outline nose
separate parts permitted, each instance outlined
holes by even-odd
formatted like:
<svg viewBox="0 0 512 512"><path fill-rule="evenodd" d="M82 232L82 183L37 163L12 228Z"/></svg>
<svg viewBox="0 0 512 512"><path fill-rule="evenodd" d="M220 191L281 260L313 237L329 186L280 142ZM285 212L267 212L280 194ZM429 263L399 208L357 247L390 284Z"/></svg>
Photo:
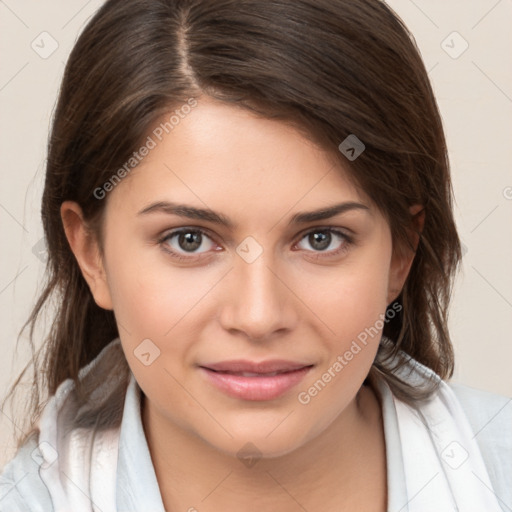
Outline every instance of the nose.
<svg viewBox="0 0 512 512"><path fill-rule="evenodd" d="M267 340L275 334L293 330L299 317L297 306L300 303L287 285L285 277L269 260L264 252L254 261L249 263L238 257L235 260L234 268L226 278L230 281L226 285L226 298L219 316L223 329L233 332L240 332L246 335L250 340Z"/></svg>

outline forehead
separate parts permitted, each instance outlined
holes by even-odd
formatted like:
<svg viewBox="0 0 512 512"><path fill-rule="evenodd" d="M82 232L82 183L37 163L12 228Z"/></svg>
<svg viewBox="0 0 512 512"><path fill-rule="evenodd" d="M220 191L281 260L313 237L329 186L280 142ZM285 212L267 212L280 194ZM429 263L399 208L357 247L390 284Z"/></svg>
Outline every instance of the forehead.
<svg viewBox="0 0 512 512"><path fill-rule="evenodd" d="M117 187L112 195L125 205L131 204L138 208L158 200L193 204L203 207L262 215L272 206L274 211L283 213L298 204L301 211L348 201L370 201L351 179L348 168L344 166L329 153L316 145L286 123L259 117L244 109L206 98L200 98L196 107L173 124L168 122L172 113L161 117L149 133L150 149L142 160Z"/></svg>

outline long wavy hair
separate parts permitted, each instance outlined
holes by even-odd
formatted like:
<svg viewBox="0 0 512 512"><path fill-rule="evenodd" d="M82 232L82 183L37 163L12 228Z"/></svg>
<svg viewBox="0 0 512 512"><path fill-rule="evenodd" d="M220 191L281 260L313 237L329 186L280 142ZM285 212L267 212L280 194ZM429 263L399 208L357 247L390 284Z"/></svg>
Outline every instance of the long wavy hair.
<svg viewBox="0 0 512 512"><path fill-rule="evenodd" d="M108 370L119 377L115 400L97 402L90 399L104 377L99 373L82 382L78 372L119 334L114 312L97 307L66 238L59 208L66 199L78 202L102 249L102 221L108 197L100 201L94 191L107 182L141 145L159 118L192 98L208 95L270 119L288 122L339 160L387 218L395 247L417 251L409 276L384 325L383 334L392 341L392 353L373 364L370 374L384 377L397 395L410 402L425 398L436 389L435 381L425 389L412 388L393 373L403 363L398 355L407 353L445 379L453 375L454 357L447 327L447 314L454 276L462 254L452 211L452 192L445 138L438 107L416 43L402 21L384 2L377 0L137 0L107 0L81 32L67 62L49 137L45 184L41 210L48 255L44 288L20 334L29 326L33 358L6 395L11 397L30 367L32 392L24 415L32 432L45 402L65 379L72 379L88 413L80 420L104 427L120 423L120 399L130 371L121 351L114 352ZM44 309L54 303L54 321L36 352L33 339L34 328ZM425 221L417 248L410 247L411 207L414 203L424 205ZM352 133L365 144L365 152L351 162L337 147ZM20 446L27 434L17 440Z"/></svg>

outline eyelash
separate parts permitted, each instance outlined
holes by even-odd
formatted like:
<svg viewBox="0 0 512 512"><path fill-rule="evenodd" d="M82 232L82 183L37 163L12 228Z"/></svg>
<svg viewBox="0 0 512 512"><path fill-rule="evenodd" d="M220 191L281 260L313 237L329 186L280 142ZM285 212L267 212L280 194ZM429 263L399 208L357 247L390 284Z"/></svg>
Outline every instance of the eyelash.
<svg viewBox="0 0 512 512"><path fill-rule="evenodd" d="M332 227L318 228L314 228L301 235L297 243L298 243L311 234L320 232L323 233L330 233L340 237L343 242L341 247L333 251L326 252L322 251L315 251L319 254L313 258L315 259L332 258L340 255L347 251L354 242L351 236L347 235L346 233ZM169 248L169 246L165 243L181 233L200 233L201 235L213 240L209 233L201 228L194 227L192 228L181 228L170 232L166 234L157 241L165 252L169 254L174 258L180 261L193 261L203 257L201 253L199 256L184 256Z"/></svg>

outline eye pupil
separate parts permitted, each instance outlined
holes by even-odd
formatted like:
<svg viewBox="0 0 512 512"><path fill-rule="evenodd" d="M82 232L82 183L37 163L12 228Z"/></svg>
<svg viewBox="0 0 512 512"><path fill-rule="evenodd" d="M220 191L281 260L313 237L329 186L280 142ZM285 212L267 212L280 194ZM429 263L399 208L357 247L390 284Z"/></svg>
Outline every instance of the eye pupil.
<svg viewBox="0 0 512 512"><path fill-rule="evenodd" d="M178 242L180 246L183 250L188 250L192 251L195 250L201 246L201 233L197 232L185 232L179 234Z"/></svg>
<svg viewBox="0 0 512 512"><path fill-rule="evenodd" d="M331 238L331 233L325 232L317 232L310 234L310 241L313 247L318 250L322 250L330 246ZM316 242L320 242L320 246L316 245Z"/></svg>

